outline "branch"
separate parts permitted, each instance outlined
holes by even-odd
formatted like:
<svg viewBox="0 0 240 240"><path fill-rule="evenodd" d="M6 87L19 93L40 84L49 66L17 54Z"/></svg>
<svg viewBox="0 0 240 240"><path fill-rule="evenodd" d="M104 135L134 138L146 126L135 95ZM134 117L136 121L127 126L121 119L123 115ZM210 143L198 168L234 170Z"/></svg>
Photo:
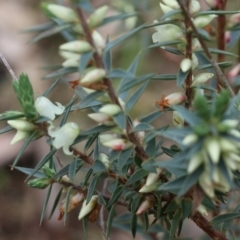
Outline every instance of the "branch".
<svg viewBox="0 0 240 240"><path fill-rule="evenodd" d="M214 229L212 225L209 223L207 219L202 216L199 212L196 212L191 218L196 224L196 225L208 234L211 238L221 240L227 240L227 238L220 232Z"/></svg>
<svg viewBox="0 0 240 240"><path fill-rule="evenodd" d="M78 17L79 17L85 36L86 40L91 44L95 51L93 57L95 63L98 68L106 69L105 68L105 67L101 57L98 52L94 43L91 32L87 24L86 20L82 11L80 8L77 8ZM127 134L130 141L134 143L136 147L135 148L137 154L142 160L143 161L148 159L148 156L141 145L138 139L134 133L128 133L131 128L131 123L127 117L127 130L128 134ZM118 98L116 94L110 79L106 78L102 79L108 90L108 93L110 98L112 102L120 106L121 107L120 102L119 104Z"/></svg>
<svg viewBox="0 0 240 240"><path fill-rule="evenodd" d="M18 81L18 79L15 74L11 67L10 66L8 62L2 53L0 53L0 57L3 63L12 77L13 79L13 81Z"/></svg>
<svg viewBox="0 0 240 240"><path fill-rule="evenodd" d="M190 25L193 31L200 43L207 57L208 57L212 64L214 69L217 76L221 82L222 85L229 90L229 92L232 97L235 95L228 81L224 75L216 62L212 57L212 56L209 51L207 46L204 41L199 34L198 31L190 17L185 7L181 1L182 0L177 0L186 19L188 19Z"/></svg>

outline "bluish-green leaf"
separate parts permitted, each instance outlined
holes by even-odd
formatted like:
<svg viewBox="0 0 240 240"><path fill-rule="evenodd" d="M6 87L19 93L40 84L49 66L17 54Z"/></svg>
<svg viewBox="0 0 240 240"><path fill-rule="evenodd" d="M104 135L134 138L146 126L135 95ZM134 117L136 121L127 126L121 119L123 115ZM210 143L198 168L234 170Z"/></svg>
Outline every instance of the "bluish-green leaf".
<svg viewBox="0 0 240 240"><path fill-rule="evenodd" d="M121 43L130 37L135 34L142 29L143 29L144 25L142 25L138 27L133 29L133 30L116 39L111 42L109 42L106 46L104 50L105 52L108 51L118 44Z"/></svg>
<svg viewBox="0 0 240 240"><path fill-rule="evenodd" d="M156 119L161 115L162 115L162 112L158 110L155 111L147 115L140 118L140 122L143 123L150 123Z"/></svg>
<svg viewBox="0 0 240 240"><path fill-rule="evenodd" d="M240 213L224 213L226 214L222 214L215 217L210 221L212 225L217 225L228 221L233 220L240 217Z"/></svg>
<svg viewBox="0 0 240 240"><path fill-rule="evenodd" d="M132 129L132 132L146 131L150 131L154 129L154 127L149 124L144 122L140 122L139 124Z"/></svg>
<svg viewBox="0 0 240 240"><path fill-rule="evenodd" d="M114 205L115 201L116 203L117 201L121 195L123 191L123 187L122 186L118 186L113 193L110 200L109 201L107 205L107 208L111 207L113 203Z"/></svg>
<svg viewBox="0 0 240 240"><path fill-rule="evenodd" d="M49 187L45 200L42 211L40 221L40 227L41 225L43 220L46 212L46 210L49 200L51 193L52 187L52 183Z"/></svg>
<svg viewBox="0 0 240 240"><path fill-rule="evenodd" d="M181 210L177 210L173 217L173 219L171 224L170 233L170 239L168 240L172 240L175 239L175 234L180 223L181 217Z"/></svg>
<svg viewBox="0 0 240 240"><path fill-rule="evenodd" d="M44 77L44 79L48 79L55 78L66 75L67 74L77 72L77 68L73 68L74 67L70 68L62 68L49 74Z"/></svg>
<svg viewBox="0 0 240 240"><path fill-rule="evenodd" d="M63 188L61 188L58 193L54 201L50 214L48 219L50 220L55 211L56 207L57 207L62 194Z"/></svg>
<svg viewBox="0 0 240 240"><path fill-rule="evenodd" d="M156 75L151 78L151 79L156 80L176 80L177 79L177 75L171 74L162 74L160 75Z"/></svg>
<svg viewBox="0 0 240 240"><path fill-rule="evenodd" d="M120 171L123 167L125 165L132 154L134 150L134 148L130 148L126 150L120 152L118 160L118 167Z"/></svg>
<svg viewBox="0 0 240 240"><path fill-rule="evenodd" d="M178 87L182 86L186 79L189 74L189 71L184 72L180 69L178 70L177 79L177 86L180 86Z"/></svg>
<svg viewBox="0 0 240 240"><path fill-rule="evenodd" d="M12 130L13 130L13 127L9 126L6 127L0 130L0 134L3 134Z"/></svg>
<svg viewBox="0 0 240 240"><path fill-rule="evenodd" d="M113 220L115 213L115 205L112 205L112 206L109 213L107 222L106 237L108 238L111 228Z"/></svg>
<svg viewBox="0 0 240 240"><path fill-rule="evenodd" d="M121 112L114 116L113 118L115 123L122 129L126 129L126 122L127 124L126 115L125 116L124 112L121 111Z"/></svg>
<svg viewBox="0 0 240 240"><path fill-rule="evenodd" d="M136 182L141 180L142 179L146 176L148 175L148 171L147 171L143 169L139 169L133 173L128 180L126 184L126 186L130 185Z"/></svg>
<svg viewBox="0 0 240 240"><path fill-rule="evenodd" d="M132 216L131 225L131 229L133 238L135 238L137 230L137 215L133 214Z"/></svg>
<svg viewBox="0 0 240 240"><path fill-rule="evenodd" d="M105 172L101 172L96 174L95 175L91 181L89 187L88 186L88 191L86 199L86 204L88 204L92 197L97 186L103 179L107 177L107 174Z"/></svg>
<svg viewBox="0 0 240 240"><path fill-rule="evenodd" d="M64 224L66 223L68 211L67 211L69 204L71 195L72 187L69 187L66 195L65 209L66 209L64 213L64 220L63 218Z"/></svg>
<svg viewBox="0 0 240 240"><path fill-rule="evenodd" d="M79 65L78 69L79 73L83 73L83 72L86 68L93 56L94 52L90 51L92 52L88 52L81 54L81 55L79 63Z"/></svg>
<svg viewBox="0 0 240 240"><path fill-rule="evenodd" d="M114 69L110 71L107 76L109 78L123 78L127 77L134 78L135 76L135 75L128 71L121 69Z"/></svg>
<svg viewBox="0 0 240 240"><path fill-rule="evenodd" d="M175 45L180 43L183 41L178 40L174 40L170 41L167 41L153 44L147 47L151 49L152 48L160 47L170 45Z"/></svg>
<svg viewBox="0 0 240 240"><path fill-rule="evenodd" d="M193 204L191 199L185 199L185 198L181 201L182 211L182 217L183 221L184 219L189 217L192 211Z"/></svg>
<svg viewBox="0 0 240 240"><path fill-rule="evenodd" d="M16 166L15 166L14 170L15 169L28 175L32 174L33 170L34 169L22 167ZM43 172L37 171L39 172L36 172L33 176L37 178L45 178L45 174Z"/></svg>
<svg viewBox="0 0 240 240"><path fill-rule="evenodd" d="M115 16L106 17L101 24L102 25L103 25L113 22L113 21L126 19L131 17L136 16L139 14L137 13L122 13L124 14L113 15Z"/></svg>
<svg viewBox="0 0 240 240"><path fill-rule="evenodd" d="M149 82L149 80L147 81L138 88L132 95L127 102L125 108L127 112L131 110L132 108L136 103L141 96L144 91L146 88Z"/></svg>

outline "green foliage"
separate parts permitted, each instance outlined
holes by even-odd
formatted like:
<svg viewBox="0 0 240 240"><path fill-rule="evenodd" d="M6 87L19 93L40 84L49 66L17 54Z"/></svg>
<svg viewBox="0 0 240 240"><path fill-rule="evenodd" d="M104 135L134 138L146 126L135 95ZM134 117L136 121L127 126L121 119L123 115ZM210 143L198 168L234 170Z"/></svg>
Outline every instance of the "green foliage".
<svg viewBox="0 0 240 240"><path fill-rule="evenodd" d="M94 9L89 1L73 1L73 8L55 4L43 3L41 7L51 22L26 30L38 34L29 42L34 43L50 36L61 34L67 42L67 49L59 48L59 54L67 60L43 78L54 81L42 96L48 96L66 75L76 73L80 78L71 82L74 96L65 106L55 105L51 102L39 109L36 105L32 86L27 75L21 74L18 80L13 80L13 88L23 111L8 110L0 115L0 121L24 120L26 124L16 124L15 141L25 140L14 161L12 167L26 174L28 186L39 189L48 188L40 220L42 224L54 183L60 185L61 189L56 196L49 216L49 220L57 208L60 200L64 197L59 216L66 223L69 212L78 206L87 213L81 219L86 238L89 221L100 221L104 237L108 238L113 227L131 232L133 237L140 233L144 239L150 240L158 233L162 233L164 239L179 239L185 219L190 218L200 226L207 226L202 229L212 237L212 226L220 231L221 239L225 239L224 233L236 235L235 219L239 218L239 206L230 192L240 187L239 106L239 97L232 94L231 87L220 71L234 65L229 59L237 55L226 48L220 49L214 47L214 37L208 31L212 26L212 14L217 16L240 13L223 9L201 11L198 1L189 1L196 9L190 4L190 18L194 21L202 17L202 22L195 22L196 30L191 26L187 16L174 1L163 1L166 6L160 5L165 13L159 22L145 23L148 10L143 15L136 13L134 3L125 1L113 4L121 13L106 17L106 9L113 6L111 0L108 5ZM171 69L171 73L151 73L145 67L148 54L158 54L162 51L171 53L174 59L176 55L190 59L190 66L187 71ZM33 169L17 166L19 161L27 147L34 140L43 136L48 137L49 151ZM174 84L179 88L176 93L161 96L155 104L158 109L136 117L135 109L145 110L139 103L140 98L154 106L154 97L144 94L151 84L164 94L163 82ZM134 35L135 39L142 39L143 45L136 44L139 53L134 56L124 56L132 61L129 67L116 66L119 52L116 48L131 42ZM113 40L111 35L104 39L97 28L115 21L122 22L128 30ZM79 123L69 122L74 111L80 112L82 117L87 112L96 123L86 127L64 128L64 126L78 126ZM230 41L230 48L239 40L239 23L233 24L231 16L226 26L222 26L222 31L228 28L235 39ZM46 116L42 113L43 109L54 112L54 117L61 114L58 127L54 128L56 123L46 122ZM59 158L56 162L55 154L61 147L70 160L67 164ZM213 212L217 215L209 222L198 217L209 212ZM90 18L96 13L98 19L93 20L98 24L93 28L85 11L90 13ZM199 75L204 76L214 73L214 77L210 80L202 78L190 85ZM122 205L127 212L121 215L116 211L118 205ZM12 127L8 126L0 131L0 134L10 131ZM211 54L216 54L221 61L216 63ZM169 55L162 55L162 64L166 61ZM33 131L26 127L30 123L35 127ZM64 129L64 134L59 136L59 129ZM151 35L149 30L154 27L156 31ZM218 47L223 39L216 39ZM173 116L173 124L169 121L169 116ZM170 62L171 68L177 63ZM170 145L165 139L173 141ZM89 47L82 50L84 44ZM207 46L211 40L211 48ZM172 84L168 90L174 89ZM164 118L167 111L168 118ZM239 85L237 79L235 86ZM77 116L74 121L78 122ZM107 219L106 224L102 222Z"/></svg>

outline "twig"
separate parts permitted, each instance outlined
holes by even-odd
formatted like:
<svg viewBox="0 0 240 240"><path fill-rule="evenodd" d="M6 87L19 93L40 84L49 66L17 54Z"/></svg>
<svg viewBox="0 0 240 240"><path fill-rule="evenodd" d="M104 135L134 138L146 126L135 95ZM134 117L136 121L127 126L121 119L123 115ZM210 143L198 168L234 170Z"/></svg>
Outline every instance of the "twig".
<svg viewBox="0 0 240 240"><path fill-rule="evenodd" d="M190 24L188 19L185 16L185 20L186 38L186 43L187 41L185 57L186 58L191 60L192 58L192 32L187 30L190 28ZM188 109L191 107L193 95L193 88L191 87L192 81L192 70L190 69L187 77L185 81L186 85L186 90L185 90L187 98L188 99L185 104L186 108ZM188 1L190 0L186 1L186 9L190 10L189 9L189 7L190 1Z"/></svg>
<svg viewBox="0 0 240 240"><path fill-rule="evenodd" d="M103 61L97 50L94 42L92 36L91 32L87 24L86 20L82 11L80 8L77 8L77 12L85 35L86 40L90 43L95 50L93 57L95 63L98 68L105 68ZM148 155L146 153L144 149L141 145L138 139L134 133L129 133L131 129L131 123L127 117L127 133L129 140L135 144L136 145L135 149L137 154L140 158L143 161L148 159ZM106 78L104 78L104 83L106 86L108 90L109 96L112 102L113 103L117 104L121 107L120 102L119 104L118 98L116 94L110 79Z"/></svg>
<svg viewBox="0 0 240 240"><path fill-rule="evenodd" d="M0 53L0 57L5 66L13 79L13 81L18 81L18 79L15 74L11 67L10 66L8 62L2 53Z"/></svg>
<svg viewBox="0 0 240 240"><path fill-rule="evenodd" d="M227 238L220 232L214 229L210 223L209 223L207 219L202 216L199 212L196 212L191 218L196 224L196 225L208 234L211 238L219 240L227 240Z"/></svg>
<svg viewBox="0 0 240 240"><path fill-rule="evenodd" d="M177 0L186 19L188 19L190 25L195 35L199 41L207 57L208 57L211 62L216 73L216 74L224 87L228 89L232 97L235 95L228 81L224 75L216 62L212 57L212 56L209 51L207 46L204 41L199 34L197 29L196 28L187 11L181 0Z"/></svg>

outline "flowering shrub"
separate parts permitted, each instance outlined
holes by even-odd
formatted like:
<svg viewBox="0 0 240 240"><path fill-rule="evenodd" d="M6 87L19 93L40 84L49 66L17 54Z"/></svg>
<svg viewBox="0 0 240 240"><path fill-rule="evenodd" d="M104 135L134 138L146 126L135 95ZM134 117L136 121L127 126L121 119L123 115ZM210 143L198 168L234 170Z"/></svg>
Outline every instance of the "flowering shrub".
<svg viewBox="0 0 240 240"><path fill-rule="evenodd" d="M127 12L110 17L106 15L111 6L104 6L94 9L88 1L76 1L72 7L48 3L42 3L43 10L53 23L44 28L34 41L65 31L72 38L65 43L59 46L59 53L64 59L61 68L46 77L56 79L52 86L41 96L35 98L32 87L27 75L23 74L13 81L13 89L22 108L22 112L12 110L1 114L1 120L10 124L1 133L16 129L17 132L11 143L26 140L12 166L28 175L27 180L30 187L41 189L48 188L47 200L43 208L43 218L53 184L61 185L61 189L56 198L52 211L53 214L62 196L63 201L59 211L59 221L76 208L80 209L78 219L82 221L86 232L86 221L98 221L99 216L108 210L106 228L102 229L103 235L107 240L112 226L126 229L132 232L133 238L138 232L149 239L156 234L161 232L164 239L175 239L180 236L183 223L186 218L190 218L209 236L214 239L234 239L239 233L236 228L240 208L232 193L240 189L240 136L239 115L240 98L236 88L239 84L240 69L238 64L225 75L224 70L233 64L224 60L224 55L237 56L226 50L226 41L232 46L238 41L240 29L240 11L226 11L226 0L205 0L211 9L202 12L200 1L163 0L160 4L163 15L160 21L154 20L152 24L143 24L136 27L137 14ZM152 36L152 43L148 48L162 48L163 50L182 57L177 75L167 74L156 75L151 72L137 77L136 72L139 56L135 58L128 70L113 68L111 62L111 51L118 44L123 42L141 30L156 28ZM137 119L132 119L131 110L152 80L175 80L179 90L161 98L155 102L157 110ZM28 169L17 166L20 157L30 142L41 137L48 137L49 152L34 169ZM68 82L74 92L74 99L65 106L59 103L54 104L47 97L63 76L71 73L78 73L79 79ZM129 32L112 41L103 38L97 28L110 22L124 20ZM93 112L87 115L96 122L96 126L84 130L78 123L67 121L71 111L87 109ZM151 124L156 119L160 119L165 112L172 112L173 127L169 125L159 128ZM72 156L72 162L61 168L55 160L54 155L61 147L64 154ZM214 27L213 23L217 23L217 48L208 48L208 42L212 40L211 31ZM76 183L75 177L84 165L88 170L82 183ZM123 216L115 215L115 209L118 204L127 208ZM169 148L164 145L163 139L170 139L176 143ZM84 153L74 146L80 142L85 142ZM112 82L114 78L121 79L118 88L114 88ZM228 204L228 198L236 204L232 210ZM159 160L160 155L168 156L168 160ZM57 118L61 118L59 128L54 121ZM102 190L98 183L106 181ZM211 55L217 53L217 60ZM209 215L208 221L204 215ZM223 39L224 34L229 37Z"/></svg>

